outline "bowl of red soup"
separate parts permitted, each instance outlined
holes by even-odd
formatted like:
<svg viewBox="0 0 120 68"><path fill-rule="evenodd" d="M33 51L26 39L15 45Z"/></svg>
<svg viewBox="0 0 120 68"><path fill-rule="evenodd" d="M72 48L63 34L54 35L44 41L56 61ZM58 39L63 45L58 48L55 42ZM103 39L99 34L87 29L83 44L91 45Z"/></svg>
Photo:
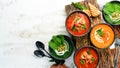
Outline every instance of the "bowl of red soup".
<svg viewBox="0 0 120 68"><path fill-rule="evenodd" d="M69 33L74 36L83 36L89 32L91 26L91 22L89 16L85 13L81 11L75 11L71 13L70 13L66 19L66 28Z"/></svg>
<svg viewBox="0 0 120 68"><path fill-rule="evenodd" d="M74 62L77 68L96 68L99 62L99 53L98 52L94 47L90 46L84 46L80 48L75 52L74 57Z"/></svg>

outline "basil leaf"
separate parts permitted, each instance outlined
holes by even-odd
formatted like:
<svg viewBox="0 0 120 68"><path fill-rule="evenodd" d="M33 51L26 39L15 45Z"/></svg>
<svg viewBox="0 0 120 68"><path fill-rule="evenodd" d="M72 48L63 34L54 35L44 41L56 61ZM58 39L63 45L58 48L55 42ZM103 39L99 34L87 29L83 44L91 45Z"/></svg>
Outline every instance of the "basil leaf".
<svg viewBox="0 0 120 68"><path fill-rule="evenodd" d="M53 36L51 41L48 43L51 49L52 48L54 50L59 48L57 47L64 45L64 36L62 35L58 35L60 36Z"/></svg>
<svg viewBox="0 0 120 68"><path fill-rule="evenodd" d="M83 10L88 9L86 7L79 3L76 3L72 2L72 4L74 7L80 9L78 10Z"/></svg>
<svg viewBox="0 0 120 68"><path fill-rule="evenodd" d="M49 44L50 48L54 49L52 50L58 49L58 45L52 41L50 41Z"/></svg>
<svg viewBox="0 0 120 68"><path fill-rule="evenodd" d="M61 41L61 45L64 45L64 37L65 36L61 35L59 37Z"/></svg>
<svg viewBox="0 0 120 68"><path fill-rule="evenodd" d="M53 42L59 46L61 44L61 40L56 36L53 36L52 39Z"/></svg>

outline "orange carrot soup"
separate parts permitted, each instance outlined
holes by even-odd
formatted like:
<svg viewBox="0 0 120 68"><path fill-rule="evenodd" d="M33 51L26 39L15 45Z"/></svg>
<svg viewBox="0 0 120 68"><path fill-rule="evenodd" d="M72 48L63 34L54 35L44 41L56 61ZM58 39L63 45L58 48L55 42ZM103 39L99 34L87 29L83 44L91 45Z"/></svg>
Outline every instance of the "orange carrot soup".
<svg viewBox="0 0 120 68"><path fill-rule="evenodd" d="M69 33L75 36L81 36L87 33L88 32L91 25L89 17L84 13L79 11L75 12L74 12L69 15L66 21L66 27Z"/></svg>
<svg viewBox="0 0 120 68"><path fill-rule="evenodd" d="M91 41L93 44L95 46L99 48L106 48L110 46L114 41L115 36L114 33L114 32L111 26L107 24L99 24L95 26L94 26L92 30L91 29L90 37Z"/></svg>
<svg viewBox="0 0 120 68"><path fill-rule="evenodd" d="M74 61L77 67L78 68L96 68L97 65L99 61L99 57L98 53L94 48L90 47L84 47L80 49L75 53L75 56Z"/></svg>

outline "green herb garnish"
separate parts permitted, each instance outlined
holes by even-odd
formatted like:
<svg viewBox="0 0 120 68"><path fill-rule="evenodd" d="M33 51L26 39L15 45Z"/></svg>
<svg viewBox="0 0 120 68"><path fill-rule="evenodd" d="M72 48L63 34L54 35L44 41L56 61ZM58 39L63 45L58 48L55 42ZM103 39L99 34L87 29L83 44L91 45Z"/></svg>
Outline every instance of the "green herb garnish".
<svg viewBox="0 0 120 68"><path fill-rule="evenodd" d="M77 17L75 18L75 22L76 22L81 18Z"/></svg>
<svg viewBox="0 0 120 68"><path fill-rule="evenodd" d="M80 61L80 64L85 64L85 62L82 58Z"/></svg>
<svg viewBox="0 0 120 68"><path fill-rule="evenodd" d="M86 24L82 24L82 29L86 29Z"/></svg>
<svg viewBox="0 0 120 68"><path fill-rule="evenodd" d="M87 52L89 56L90 55L90 51L91 49L89 47Z"/></svg>
<svg viewBox="0 0 120 68"><path fill-rule="evenodd" d="M80 9L78 10L83 10L88 9L86 7L79 3L76 3L72 2L72 4L74 7Z"/></svg>
<svg viewBox="0 0 120 68"><path fill-rule="evenodd" d="M101 28L96 31L98 35L102 37L104 34L102 30L102 28Z"/></svg>
<svg viewBox="0 0 120 68"><path fill-rule="evenodd" d="M60 36L53 36L51 41L48 43L51 49L52 47L53 50L58 49L59 46L64 46L64 36L62 35L58 35Z"/></svg>
<svg viewBox="0 0 120 68"><path fill-rule="evenodd" d="M75 24L72 28L72 31L76 31L77 30Z"/></svg>
<svg viewBox="0 0 120 68"><path fill-rule="evenodd" d="M95 59L93 56L91 59L94 63Z"/></svg>

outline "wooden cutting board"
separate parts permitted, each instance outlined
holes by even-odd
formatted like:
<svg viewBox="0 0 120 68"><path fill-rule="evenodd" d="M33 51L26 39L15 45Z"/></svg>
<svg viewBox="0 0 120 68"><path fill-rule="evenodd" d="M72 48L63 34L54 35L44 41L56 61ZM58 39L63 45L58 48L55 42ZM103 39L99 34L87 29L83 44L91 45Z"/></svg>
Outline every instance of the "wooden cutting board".
<svg viewBox="0 0 120 68"><path fill-rule="evenodd" d="M110 48L102 49L98 49L97 47L97 49L100 54L100 61L97 67L98 68L114 68L113 55L111 53ZM92 44L90 43L89 34L88 34L83 37L75 37L73 36L74 41L75 39L76 48L78 48L82 46L86 46ZM98 0L83 0L85 1L77 2L82 4L87 7L88 7L88 2L89 2L95 6L95 7L99 8L97 1ZM102 21L102 15L97 16L99 17L90 17L90 18L92 22L92 26L96 25L94 24L102 23L103 19ZM76 9L73 5L69 4L71 5L66 5L65 8L67 16L68 15L72 12L76 10L80 10L78 9Z"/></svg>

